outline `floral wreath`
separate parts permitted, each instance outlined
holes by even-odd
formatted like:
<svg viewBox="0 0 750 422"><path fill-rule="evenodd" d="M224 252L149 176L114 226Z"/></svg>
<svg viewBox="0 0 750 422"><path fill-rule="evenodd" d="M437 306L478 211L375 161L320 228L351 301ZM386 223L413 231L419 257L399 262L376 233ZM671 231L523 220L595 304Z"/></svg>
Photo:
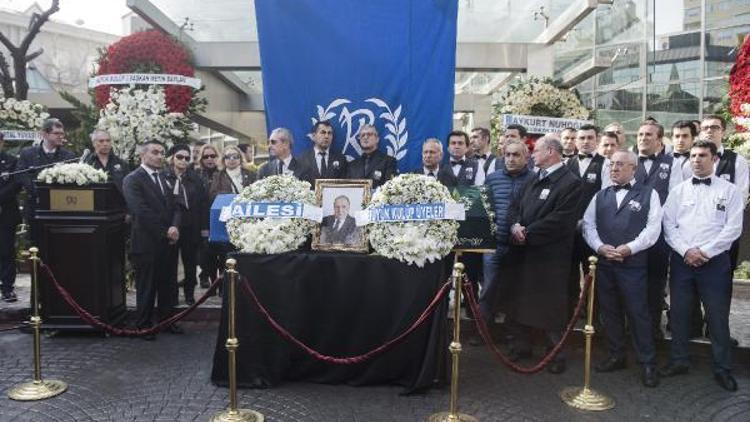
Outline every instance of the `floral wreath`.
<svg viewBox="0 0 750 422"><path fill-rule="evenodd" d="M37 180L49 184L75 184L81 186L97 183L106 183L108 178L107 173L90 165L81 163L67 163L65 164L58 164L52 167L44 169L37 175Z"/></svg>
<svg viewBox="0 0 750 422"><path fill-rule="evenodd" d="M298 249L313 232L317 225L315 221L299 218L269 218L235 217L226 222L226 228L231 243L245 253L268 254L282 253ZM243 202L298 202L308 205L314 205L315 197L308 182L299 180L290 175L274 175L256 182L246 187L233 200L232 204Z"/></svg>
<svg viewBox="0 0 750 422"><path fill-rule="evenodd" d="M44 120L50 116L45 110L44 106L27 100L18 100L14 98L4 98L0 90L0 128L4 129L27 130L38 130L42 127Z"/></svg>
<svg viewBox="0 0 750 422"><path fill-rule="evenodd" d="M408 264L415 264L419 267L423 267L427 261L432 262L447 255L458 241L457 235L459 223L452 220L432 220L428 221L389 222L375 223L369 226L369 240L376 253L389 258L393 258ZM444 202L455 203L448 189L436 180L428 176L413 174L402 174L385 183L373 196L370 206L433 203Z"/></svg>
<svg viewBox="0 0 750 422"><path fill-rule="evenodd" d="M736 124L741 126L737 128L737 132L745 132L745 129L750 129L750 89L750 37L748 37L739 50L736 61L731 70L729 81L730 86L729 91L729 96L731 100L730 107L730 111L734 119Z"/></svg>
<svg viewBox="0 0 750 422"><path fill-rule="evenodd" d="M112 44L103 52L98 60L98 67L97 76L102 75L128 73L163 73L193 77L195 72L189 51L176 39L155 30L149 30L127 36ZM185 113L197 107L196 98L192 88L188 86L168 85L164 88L167 106L170 112ZM102 85L95 88L96 104L101 108L105 107L110 101L111 85Z"/></svg>
<svg viewBox="0 0 750 422"><path fill-rule="evenodd" d="M511 84L508 89L502 94L493 107L497 115L506 114L541 116L585 120L589 118L591 113L582 103L576 91L557 87L551 79L542 79L535 77L530 77L524 80L519 80Z"/></svg>

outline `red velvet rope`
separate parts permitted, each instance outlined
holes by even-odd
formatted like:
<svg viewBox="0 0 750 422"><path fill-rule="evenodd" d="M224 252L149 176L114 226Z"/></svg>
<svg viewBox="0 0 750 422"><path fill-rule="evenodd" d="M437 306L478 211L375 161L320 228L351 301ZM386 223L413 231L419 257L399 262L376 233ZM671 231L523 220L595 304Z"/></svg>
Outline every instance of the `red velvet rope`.
<svg viewBox="0 0 750 422"><path fill-rule="evenodd" d="M579 317L586 299L586 293L591 285L592 279L591 275L586 275L584 281L584 285L573 315L567 326L565 331L561 339L547 355L538 363L532 367L524 367L514 363L495 346L488 329L486 322L482 316L479 306L474 297L472 283L464 283L464 289L478 332L489 349L502 362L516 372L527 374L533 374L542 370L559 353L576 323Z"/></svg>
<svg viewBox="0 0 750 422"><path fill-rule="evenodd" d="M300 348L313 358L330 363L347 365L360 363L368 360L390 349L400 343L430 317L440 302L450 289L451 285L451 281L447 281L439 290L428 306L410 327L396 337L390 340L378 347L360 355L351 357L336 357L323 354L313 349L295 337L283 327L271 316L269 312L261 303L252 287L247 279L243 279L241 285L243 290L249 297L255 305L261 314L276 332L286 340Z"/></svg>
<svg viewBox="0 0 750 422"><path fill-rule="evenodd" d="M197 300L195 304L147 329L128 329L120 328L105 324L79 305L75 300L56 279L50 268L42 262L40 267L44 269L51 280L53 285L64 300L79 316L82 320L90 325L103 330L113 335L120 336L142 336L156 333L183 318L193 311L210 297L218 286L223 277L221 277L214 281L205 293Z"/></svg>

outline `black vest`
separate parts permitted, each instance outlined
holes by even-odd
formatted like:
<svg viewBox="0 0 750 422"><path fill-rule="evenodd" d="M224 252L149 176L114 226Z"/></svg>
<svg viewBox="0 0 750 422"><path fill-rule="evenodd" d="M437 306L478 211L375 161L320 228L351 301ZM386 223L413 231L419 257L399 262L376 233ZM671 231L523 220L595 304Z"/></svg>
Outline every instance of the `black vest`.
<svg viewBox="0 0 750 422"><path fill-rule="evenodd" d="M617 207L616 194L612 187L608 187L597 194L596 199L596 221L598 234L602 242L616 247L634 240L643 230L647 225L652 188L636 182L625 196L619 208ZM619 265L628 266L647 266L647 249L628 257ZM602 259L599 264L610 264L610 261Z"/></svg>
<svg viewBox="0 0 750 422"><path fill-rule="evenodd" d="M577 156L570 158L566 164L567 166L574 175L582 180L581 187L581 193L579 211L577 217L582 218L589 203L596 193L600 191L602 186L602 172L605 159L604 156L597 154L591 159L582 177L580 175L580 161Z"/></svg>
<svg viewBox="0 0 750 422"><path fill-rule="evenodd" d="M643 159L639 158L639 162L636 171L635 177L637 184L642 184L653 188L658 193L660 200L662 206L665 202L669 192L669 185L673 160L673 155L661 153L657 155L653 162L649 173L646 172Z"/></svg>
<svg viewBox="0 0 750 422"><path fill-rule="evenodd" d="M726 180L734 184L735 182L735 169L737 154L733 151L729 150L725 148L722 153L721 157L717 165L716 172L715 171L716 176Z"/></svg>

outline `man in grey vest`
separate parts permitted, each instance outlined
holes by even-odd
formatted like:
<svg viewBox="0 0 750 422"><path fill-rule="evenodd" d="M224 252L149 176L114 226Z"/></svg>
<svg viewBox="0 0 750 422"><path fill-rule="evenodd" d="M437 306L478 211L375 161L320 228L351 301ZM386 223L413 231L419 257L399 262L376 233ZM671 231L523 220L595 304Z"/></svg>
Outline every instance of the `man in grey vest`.
<svg viewBox="0 0 750 422"><path fill-rule="evenodd" d="M656 387L659 382L656 366L656 357L651 324L648 311L647 286L647 250L657 242L661 229L662 210L658 195L651 187L636 182L634 177L638 159L633 152L619 151L613 154L611 175L612 185L597 193L590 202L584 214L584 237L588 245L597 252L599 263L596 274L597 280L596 292L605 331L609 356L594 368L599 372L612 372L626 367L625 352L625 321L623 316L627 316L636 351L637 360L642 366L641 380L645 387Z"/></svg>

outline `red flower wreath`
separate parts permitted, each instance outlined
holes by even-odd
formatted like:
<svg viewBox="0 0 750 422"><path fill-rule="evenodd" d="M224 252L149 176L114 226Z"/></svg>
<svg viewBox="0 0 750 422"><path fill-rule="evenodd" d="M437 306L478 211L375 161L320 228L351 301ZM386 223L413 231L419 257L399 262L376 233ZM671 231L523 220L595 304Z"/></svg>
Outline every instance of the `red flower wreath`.
<svg viewBox="0 0 750 422"><path fill-rule="evenodd" d="M730 84L729 95L731 99L730 110L733 117L742 116L742 112L740 108L743 103L750 103L750 37L747 37L740 50L735 63L731 70L729 80Z"/></svg>
<svg viewBox="0 0 750 422"><path fill-rule="evenodd" d="M189 51L175 39L155 30L150 30L133 34L123 38L109 46L98 60L99 67L97 75L132 73L158 73L182 75L191 77L195 75ZM190 86L165 85L166 104L170 112L186 113L193 98L193 90ZM96 104L101 108L109 104L111 85L102 85L95 88Z"/></svg>

